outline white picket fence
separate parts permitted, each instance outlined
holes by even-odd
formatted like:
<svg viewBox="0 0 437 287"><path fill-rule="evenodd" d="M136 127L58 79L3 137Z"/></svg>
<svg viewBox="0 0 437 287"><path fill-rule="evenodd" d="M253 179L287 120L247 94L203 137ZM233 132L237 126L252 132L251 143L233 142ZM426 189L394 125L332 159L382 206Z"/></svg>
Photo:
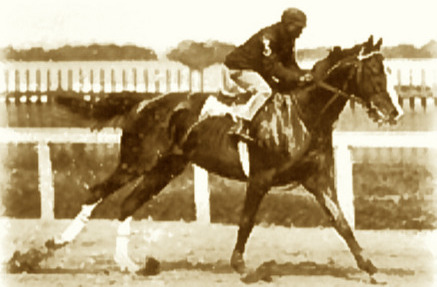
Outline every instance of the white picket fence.
<svg viewBox="0 0 437 287"><path fill-rule="evenodd" d="M142 92L153 92L200 91L203 87L204 91L213 92L217 91L222 85L222 66L218 64L209 67L204 71L205 77L203 83L199 72L188 68L180 63L171 61L81 61L77 62L72 61L70 62L0 62L0 93L26 92L30 95L35 92L64 91L90 93L131 91Z"/></svg>
<svg viewBox="0 0 437 287"><path fill-rule="evenodd" d="M199 91L201 86L204 86L204 91L212 92L219 90L223 83L222 65L218 64L208 67L204 72L204 83L202 84L199 72L190 75L189 68L177 62L169 61L98 61L34 62L10 61L12 62L0 62L0 93L9 92L23 92L54 91L59 89L64 91L87 92L118 92L124 90L143 92L156 92L185 91L190 90ZM435 98L437 91L437 59L387 59L384 64L393 71L389 76L394 85L398 86L403 85L420 86L424 91L426 87L431 88ZM315 62L315 60L298 62L302 68L310 69Z"/></svg>
<svg viewBox="0 0 437 287"><path fill-rule="evenodd" d="M117 129L106 128L97 133L85 128L0 128L0 143L6 144L11 143L32 143L37 145L38 149L39 188L41 196L41 220L54 220L54 185L50 154L49 143L79 143L120 144L121 130ZM423 132L347 132L335 131L333 138L333 144L335 148L335 165L336 183L339 203L348 221L353 227L355 222L353 198L353 177L352 172L353 162L351 152L351 148L385 148L389 147L396 148L437 148L437 131ZM200 167L194 166L194 192L197 222L210 223L210 209L208 179L208 173Z"/></svg>

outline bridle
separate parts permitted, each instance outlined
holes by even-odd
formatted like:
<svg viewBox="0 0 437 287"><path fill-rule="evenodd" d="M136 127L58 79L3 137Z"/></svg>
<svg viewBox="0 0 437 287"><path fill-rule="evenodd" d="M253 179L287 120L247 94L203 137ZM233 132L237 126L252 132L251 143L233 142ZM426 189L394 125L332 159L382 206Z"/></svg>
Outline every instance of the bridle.
<svg viewBox="0 0 437 287"><path fill-rule="evenodd" d="M321 110L321 115L323 115L326 111L339 97L343 97L347 100L354 100L360 103L364 106L368 105L362 99L352 94L345 92L347 90L349 81L353 78L355 73L356 84L357 84L361 81L362 75L363 65L363 61L381 53L380 51L374 51L368 54L364 55L363 48L359 55L353 57L355 61L347 62L346 65L352 65L356 68L350 72L348 78L343 85L342 89L337 88L327 83L323 80L318 81L314 84L317 86L333 93L333 95L330 99ZM327 71L325 78L326 78L335 70L343 65L346 60L341 60Z"/></svg>

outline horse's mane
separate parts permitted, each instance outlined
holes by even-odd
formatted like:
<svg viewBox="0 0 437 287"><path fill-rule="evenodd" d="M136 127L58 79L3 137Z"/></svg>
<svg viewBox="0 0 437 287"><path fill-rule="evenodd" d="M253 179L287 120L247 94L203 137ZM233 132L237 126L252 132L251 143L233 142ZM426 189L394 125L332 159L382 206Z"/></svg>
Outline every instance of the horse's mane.
<svg viewBox="0 0 437 287"><path fill-rule="evenodd" d="M344 49L339 46L335 46L330 50L328 54L325 58L320 60L315 63L312 69L312 73L316 79L320 79L325 76L328 70L340 61L346 58L360 55L365 55L375 50L379 50L382 43L381 39L375 46L373 43L373 36L370 36L367 42L357 44L351 48L346 48Z"/></svg>

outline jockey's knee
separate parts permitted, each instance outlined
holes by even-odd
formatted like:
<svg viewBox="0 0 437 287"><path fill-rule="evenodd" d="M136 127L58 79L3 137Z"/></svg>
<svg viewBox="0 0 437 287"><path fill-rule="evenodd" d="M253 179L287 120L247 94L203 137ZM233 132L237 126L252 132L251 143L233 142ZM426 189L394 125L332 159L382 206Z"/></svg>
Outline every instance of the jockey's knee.
<svg viewBox="0 0 437 287"><path fill-rule="evenodd" d="M267 85L261 85L258 87L257 88L258 93L260 93L260 94L269 96L272 92L271 88L266 84Z"/></svg>

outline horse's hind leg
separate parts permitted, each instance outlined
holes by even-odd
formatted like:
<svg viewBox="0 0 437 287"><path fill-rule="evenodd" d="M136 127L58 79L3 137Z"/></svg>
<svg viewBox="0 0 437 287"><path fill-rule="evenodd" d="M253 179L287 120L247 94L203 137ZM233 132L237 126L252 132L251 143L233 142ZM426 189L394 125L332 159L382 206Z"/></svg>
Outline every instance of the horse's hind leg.
<svg viewBox="0 0 437 287"><path fill-rule="evenodd" d="M362 248L357 241L353 231L346 219L336 199L333 199L336 195L333 178L332 178L327 175L317 175L306 180L303 184L307 190L314 194L316 199L319 203L329 218L337 232L343 237L355 258L356 261L359 268L371 275L377 272L377 269L368 257L364 253Z"/></svg>
<svg viewBox="0 0 437 287"><path fill-rule="evenodd" d="M61 235L47 241L46 244L47 248L57 249L69 243L75 239L89 220L94 209L102 200L132 180L140 176L126 165L120 162L120 163L112 174L104 181L90 188L86 201L78 215L73 220Z"/></svg>
<svg viewBox="0 0 437 287"><path fill-rule="evenodd" d="M170 181L184 170L188 162L183 156L176 155L172 155L161 159L153 169L143 174L141 181L124 201L122 204L119 219L121 222L118 229L118 235L116 241L116 252L114 256L114 259L123 271L126 270L133 272L137 271L140 268L128 257L128 245L130 233L130 223L134 212L155 195L157 195Z"/></svg>

